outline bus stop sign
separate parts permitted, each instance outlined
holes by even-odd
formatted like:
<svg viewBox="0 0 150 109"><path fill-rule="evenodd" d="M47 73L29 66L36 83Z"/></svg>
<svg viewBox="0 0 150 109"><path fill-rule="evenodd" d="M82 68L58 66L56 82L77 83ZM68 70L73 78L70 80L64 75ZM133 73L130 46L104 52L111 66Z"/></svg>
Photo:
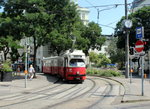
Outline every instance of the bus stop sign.
<svg viewBox="0 0 150 109"><path fill-rule="evenodd" d="M142 27L137 27L136 30L136 39L140 39L144 37L143 36L144 28Z"/></svg>

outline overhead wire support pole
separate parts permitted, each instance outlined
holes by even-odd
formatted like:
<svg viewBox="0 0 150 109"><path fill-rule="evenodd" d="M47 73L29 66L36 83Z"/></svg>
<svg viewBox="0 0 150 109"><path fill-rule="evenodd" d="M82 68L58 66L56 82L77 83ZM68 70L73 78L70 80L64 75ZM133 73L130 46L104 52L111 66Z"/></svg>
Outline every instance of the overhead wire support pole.
<svg viewBox="0 0 150 109"><path fill-rule="evenodd" d="M130 31L126 30L126 38L125 42L126 40L125 45L125 49L126 59L125 66L126 64L125 77L128 78L129 76L129 32ZM128 18L127 11L128 13L127 8L127 4L128 6L127 1L128 0L125 0L125 17L126 21Z"/></svg>
<svg viewBox="0 0 150 109"><path fill-rule="evenodd" d="M25 72L24 70L25 76L25 89L27 86L27 72L28 74L27 65L27 56L28 58L27 49L27 41L25 44ZM26 40L26 39L25 38L25 40Z"/></svg>

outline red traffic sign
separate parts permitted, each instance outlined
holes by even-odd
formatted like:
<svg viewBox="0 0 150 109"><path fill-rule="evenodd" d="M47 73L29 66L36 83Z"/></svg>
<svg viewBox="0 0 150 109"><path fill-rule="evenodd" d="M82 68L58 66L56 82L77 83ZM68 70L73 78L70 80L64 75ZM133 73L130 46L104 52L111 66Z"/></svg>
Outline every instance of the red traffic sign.
<svg viewBox="0 0 150 109"><path fill-rule="evenodd" d="M138 40L135 45L135 50L138 52L142 52L144 48L144 42L140 40Z"/></svg>

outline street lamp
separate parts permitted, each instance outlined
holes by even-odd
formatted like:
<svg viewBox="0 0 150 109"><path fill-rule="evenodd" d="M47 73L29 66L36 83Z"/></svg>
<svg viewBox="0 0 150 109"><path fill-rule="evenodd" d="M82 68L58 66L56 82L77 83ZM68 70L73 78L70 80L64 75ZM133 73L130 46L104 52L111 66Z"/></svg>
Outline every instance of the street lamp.
<svg viewBox="0 0 150 109"><path fill-rule="evenodd" d="M125 64L126 68L125 73L126 71L125 76L127 79L129 76L129 32L130 31L126 30L126 38L125 42L127 43L125 43L126 47L125 45L126 56L126 60ZM126 21L128 18L127 11L127 0L125 0L125 17ZM123 26L126 26L128 27L129 26L127 21L126 22L125 24L127 24Z"/></svg>
<svg viewBox="0 0 150 109"><path fill-rule="evenodd" d="M99 24L99 13L103 11L108 10L115 8L117 8L118 5L114 5L116 6L106 8L99 10L99 7L97 10L98 14L97 12L97 24Z"/></svg>

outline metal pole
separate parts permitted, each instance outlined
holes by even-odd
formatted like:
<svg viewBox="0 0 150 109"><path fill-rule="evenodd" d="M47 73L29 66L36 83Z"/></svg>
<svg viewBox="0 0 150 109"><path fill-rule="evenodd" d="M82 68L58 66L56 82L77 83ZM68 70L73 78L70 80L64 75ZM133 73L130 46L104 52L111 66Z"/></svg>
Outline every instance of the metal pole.
<svg viewBox="0 0 150 109"><path fill-rule="evenodd" d="M129 76L129 31L126 31L126 47L125 45L126 53L126 70L125 77L128 78ZM127 10L127 0L125 0L125 18L128 19Z"/></svg>
<svg viewBox="0 0 150 109"><path fill-rule="evenodd" d="M149 48L148 55L148 60L149 72L149 79L150 77L150 50Z"/></svg>
<svg viewBox="0 0 150 109"><path fill-rule="evenodd" d="M129 76L129 31L127 31L126 36L126 75L125 75L127 79Z"/></svg>
<svg viewBox="0 0 150 109"><path fill-rule="evenodd" d="M132 73L133 68L132 61L130 58L130 85L132 82L132 75L133 71Z"/></svg>
<svg viewBox="0 0 150 109"><path fill-rule="evenodd" d="M25 76L25 89L27 85L27 44L26 42L26 46L25 49L26 47L25 52L25 72L24 70Z"/></svg>
<svg viewBox="0 0 150 109"><path fill-rule="evenodd" d="M143 97L144 95L144 56L141 56L141 72L142 84L142 93L141 93Z"/></svg>

